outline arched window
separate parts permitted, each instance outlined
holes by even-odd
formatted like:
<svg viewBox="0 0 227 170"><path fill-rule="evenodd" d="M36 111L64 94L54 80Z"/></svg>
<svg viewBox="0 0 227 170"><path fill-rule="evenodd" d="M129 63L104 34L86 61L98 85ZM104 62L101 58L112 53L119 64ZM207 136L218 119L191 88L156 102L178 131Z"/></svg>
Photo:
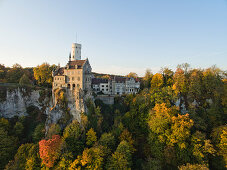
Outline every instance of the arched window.
<svg viewBox="0 0 227 170"><path fill-rule="evenodd" d="M70 89L70 84L69 85L68 83L67 88Z"/></svg>

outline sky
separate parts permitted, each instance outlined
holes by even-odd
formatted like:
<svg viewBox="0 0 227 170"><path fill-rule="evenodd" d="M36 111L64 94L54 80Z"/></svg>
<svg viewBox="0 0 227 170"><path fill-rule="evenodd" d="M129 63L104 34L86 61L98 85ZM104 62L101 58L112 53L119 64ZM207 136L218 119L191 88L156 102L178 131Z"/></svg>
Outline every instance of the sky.
<svg viewBox="0 0 227 170"><path fill-rule="evenodd" d="M63 0L0 0L0 64L7 66L11 66L16 63L20 64L24 67L33 67L46 62L53 64L60 63L62 67L68 62L68 58L72 43L75 42L82 44L82 58L88 58L94 72L126 75L130 72L136 72L139 76L143 76L146 69L151 69L152 72L157 72L163 67L168 67L174 70L178 64L189 63L192 68L205 68L215 65L223 70L227 70L227 0L190 0L186 1L178 0Z"/></svg>

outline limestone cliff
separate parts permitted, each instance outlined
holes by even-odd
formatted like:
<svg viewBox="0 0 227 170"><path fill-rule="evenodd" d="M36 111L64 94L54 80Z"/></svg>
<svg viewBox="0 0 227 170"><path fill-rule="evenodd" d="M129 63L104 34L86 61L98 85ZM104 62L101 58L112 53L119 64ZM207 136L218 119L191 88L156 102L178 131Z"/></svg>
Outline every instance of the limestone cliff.
<svg viewBox="0 0 227 170"><path fill-rule="evenodd" d="M9 87L0 87L0 117L11 118L15 116L19 117L28 115L28 109L30 106L35 107L39 109L41 114L46 114L46 129L48 129L49 125L53 123L58 123L63 126L67 125L72 119L77 119L80 123L80 116L81 112L86 112L87 108L85 102L88 96L81 93L80 96L76 96L70 91L59 89L55 92L50 89L35 89L27 88L13 87L15 88Z"/></svg>
<svg viewBox="0 0 227 170"><path fill-rule="evenodd" d="M41 110L48 108L48 107L50 104L50 97L48 96L42 96L42 92L43 91L39 90L24 88L18 88L20 87L14 88L4 87L0 87L0 116L3 117L7 118L11 118L15 116L26 116L27 114L27 108L30 106L34 106L40 109Z"/></svg>

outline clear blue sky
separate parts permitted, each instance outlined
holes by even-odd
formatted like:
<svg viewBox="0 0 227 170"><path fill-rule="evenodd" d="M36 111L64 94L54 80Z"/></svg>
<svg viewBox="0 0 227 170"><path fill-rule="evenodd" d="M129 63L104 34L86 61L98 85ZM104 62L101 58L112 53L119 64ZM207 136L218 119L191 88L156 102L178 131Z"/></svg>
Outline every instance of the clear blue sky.
<svg viewBox="0 0 227 170"><path fill-rule="evenodd" d="M30 66L35 66L44 62L65 65L68 60L68 56L71 49L71 44L76 41L76 33L78 42L82 44L82 58L88 57L94 71L108 73L126 74L131 71L143 75L147 67L150 68L153 72L157 72L161 67L166 67L174 68L179 64L187 62L193 67L198 67L205 68L215 64L222 69L227 70L227 0L118 0L30 0L0 0L0 63L11 66L15 63L18 63L25 67Z"/></svg>

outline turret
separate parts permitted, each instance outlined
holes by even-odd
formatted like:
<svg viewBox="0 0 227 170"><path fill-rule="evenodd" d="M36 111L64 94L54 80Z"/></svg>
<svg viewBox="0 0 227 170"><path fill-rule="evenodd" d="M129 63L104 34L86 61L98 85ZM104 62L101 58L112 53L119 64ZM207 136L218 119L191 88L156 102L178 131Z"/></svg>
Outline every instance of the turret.
<svg viewBox="0 0 227 170"><path fill-rule="evenodd" d="M72 44L71 57L71 61L80 60L81 60L81 44L74 43Z"/></svg>

